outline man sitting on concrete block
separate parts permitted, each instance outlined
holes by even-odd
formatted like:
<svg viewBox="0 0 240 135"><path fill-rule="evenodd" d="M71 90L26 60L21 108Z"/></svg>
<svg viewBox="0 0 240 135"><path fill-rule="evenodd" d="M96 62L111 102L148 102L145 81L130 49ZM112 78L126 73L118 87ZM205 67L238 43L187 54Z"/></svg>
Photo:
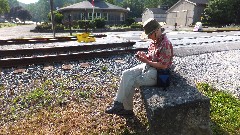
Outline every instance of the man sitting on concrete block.
<svg viewBox="0 0 240 135"><path fill-rule="evenodd" d="M153 40L148 49L148 54L142 51L138 51L136 54L137 59L144 63L132 68L127 70L123 71L119 88L116 97L112 106L106 109L106 113L110 114L125 115L133 115L133 97L135 92L135 88L139 88L139 87L144 85L149 86L153 86L160 82L165 83L164 86L165 87L169 85L169 75L166 73L169 73L169 69L172 63L173 55L173 48L171 43L163 32L159 23L155 19L151 18L144 22L143 26L145 33L148 37L148 38ZM158 73L163 75L158 78L161 80L157 81L157 75Z"/></svg>

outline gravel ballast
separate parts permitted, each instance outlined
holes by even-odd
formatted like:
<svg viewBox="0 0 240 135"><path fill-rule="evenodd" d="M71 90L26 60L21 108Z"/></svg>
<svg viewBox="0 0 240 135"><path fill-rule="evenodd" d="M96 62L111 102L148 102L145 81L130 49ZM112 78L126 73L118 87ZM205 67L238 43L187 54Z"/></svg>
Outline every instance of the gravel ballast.
<svg viewBox="0 0 240 135"><path fill-rule="evenodd" d="M0 68L0 113L1 111L0 126L12 119L6 115L9 115L13 105L17 108L13 114L18 115L26 114L32 108L22 108L22 103L27 103L21 101L21 97L23 97L28 93L40 87L48 80L52 83L53 88L49 89L50 94L59 96L59 92L61 88L65 88L71 91L88 90L93 91L97 89L104 89L104 91L96 92L95 96L104 100L108 98L112 100L115 95L117 90L120 77L123 70L124 70L132 67L140 63L135 58L133 54L126 55L122 55L112 56L108 58L99 58L87 60L75 61L52 64L53 69L47 70L44 69L44 65L32 65L25 67L23 73L16 73L16 68ZM194 33L175 34L180 32L178 32L169 33L170 39L182 37L184 38L184 44L181 46L174 45L175 52L182 49L179 47L185 47L190 50L179 51L178 55L174 57L172 69L175 72L185 78L190 85L195 86L195 82L205 82L220 90L221 90L231 93L239 99L240 97L240 70L239 66L240 60L240 50L238 47L239 41L230 42L195 45L186 45L189 43L184 37L192 37ZM30 48L47 47L70 46L68 45L76 46L80 45L80 43L73 41L65 43L34 44L1 46L0 49L13 49ZM132 32L135 37L129 36L129 33L123 33L119 37L119 33L115 33L109 34L107 38L102 38L101 42L117 41L120 42L136 39L138 41L140 34L139 32ZM16 37L15 33L4 34L12 30L7 29L3 29L2 34L3 39L7 39ZM46 36L46 34L40 35L37 33L27 33L24 35L16 35L21 38L34 35L37 36ZM63 64L71 64L72 68L69 70L63 70ZM136 45L141 47L150 44L147 42L137 42ZM67 98L66 101L71 100L76 93L72 92L71 98ZM115 89L109 89L109 86L113 87ZM198 34L206 35L204 33L196 33ZM234 36L234 38L239 38L239 36ZM175 42L179 44L179 39ZM108 100L106 104L111 103ZM207 48L211 45L211 49ZM195 53L191 51L195 49ZM191 52L187 54L187 56L185 52ZM124 34L125 38L122 38ZM98 39L99 44L100 39ZM53 103L57 101L52 101Z"/></svg>
<svg viewBox="0 0 240 135"><path fill-rule="evenodd" d="M240 94L239 90L240 88L240 65L239 67L240 59L240 50L230 50L232 51L227 51L211 53L202 54L183 57L174 57L173 66L174 72L178 73L188 80L193 86L195 82L206 82L219 89L222 90L228 91L233 94L239 98ZM123 55L115 56L108 58L104 58L96 59L81 61L70 62L73 68L70 71L62 69L62 64L55 64L53 70L45 71L43 65L34 65L30 66L26 69L24 73L14 74L15 68L2 69L1 75L0 84L5 86L6 92L10 89L19 89L21 83L21 89L28 89L34 79L44 78L53 79L59 76L70 76L75 74L82 75L90 74L94 72L98 72L102 66L106 66L109 72L120 77L122 71L128 68L135 66L139 63L132 54L127 55ZM91 65L87 68L81 68L80 64L88 62ZM100 82L103 82L107 80L107 78L101 78ZM121 61L115 62L120 59ZM22 88L26 86L28 88Z"/></svg>
<svg viewBox="0 0 240 135"><path fill-rule="evenodd" d="M33 65L26 67L22 73L16 73L16 68L8 68L1 69L0 88L0 110L2 113L0 126L10 120L14 120L14 116L22 117L32 111L31 102L26 102L25 99L35 91L41 89L45 89L51 96L51 101L48 101L51 106L59 102L58 100L63 96L61 103L62 105L80 97L79 102L86 100L81 98L82 93L88 93L98 98L105 99L113 99L116 93L121 74L124 70L132 67L140 63L135 58L133 54L127 54L125 55L119 55L106 58L97 58L88 60L74 61L70 62L56 63L53 65L53 69L45 70L43 65ZM240 58L240 50L230 50L232 51L227 51L180 57L174 57L173 65L172 68L175 73L181 75L187 82L190 86L195 86L195 82L206 82L214 87L232 94L238 98L240 98L240 72L239 68ZM69 64L73 67L69 70L62 69L64 64ZM64 88L70 93L66 95L60 95ZM135 99L135 103L139 104L139 98ZM12 108L14 105L17 109L13 111ZM47 81L50 86L43 86L47 84ZM46 101L43 97L43 104ZM186 82L181 82L183 86ZM26 106L26 108L22 108L21 106ZM54 99L55 96L59 98Z"/></svg>
<svg viewBox="0 0 240 135"><path fill-rule="evenodd" d="M218 89L226 91L231 93L237 97L240 98L240 65L239 67L240 59L240 50L233 50L229 51L225 51L212 53L208 53L199 55L195 55L184 57L175 57L174 60L174 68L175 72L178 72L192 84L196 82L205 82L210 84L214 87Z"/></svg>

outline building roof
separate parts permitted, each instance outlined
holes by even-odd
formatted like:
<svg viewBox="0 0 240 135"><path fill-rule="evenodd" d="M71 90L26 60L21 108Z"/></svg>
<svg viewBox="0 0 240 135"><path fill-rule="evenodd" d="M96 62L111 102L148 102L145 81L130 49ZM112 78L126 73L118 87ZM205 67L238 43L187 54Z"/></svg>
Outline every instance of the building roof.
<svg viewBox="0 0 240 135"><path fill-rule="evenodd" d="M94 3L94 9L109 10L121 10L127 12L128 10L124 8L120 7L117 6L100 0L95 0ZM88 9L93 9L92 3L90 1L86 0L87 1L83 1L69 6L65 7L59 9L59 11L70 10Z"/></svg>
<svg viewBox="0 0 240 135"><path fill-rule="evenodd" d="M206 5L208 2L208 0L180 0L176 3L165 12L168 12L178 5L180 2L185 1L191 3L195 5L200 5L198 4L202 5Z"/></svg>
<svg viewBox="0 0 240 135"><path fill-rule="evenodd" d="M153 12L153 14L165 14L167 10L166 9L158 8L147 8Z"/></svg>

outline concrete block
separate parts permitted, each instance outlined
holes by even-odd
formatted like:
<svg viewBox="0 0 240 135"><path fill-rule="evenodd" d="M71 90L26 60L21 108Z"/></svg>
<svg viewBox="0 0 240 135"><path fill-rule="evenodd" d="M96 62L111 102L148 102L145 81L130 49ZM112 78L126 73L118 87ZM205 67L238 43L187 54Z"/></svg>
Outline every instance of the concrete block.
<svg viewBox="0 0 240 135"><path fill-rule="evenodd" d="M178 80L174 80L174 84L173 84L165 91L161 88L156 87L144 86L140 87L141 92L147 114L147 116L150 126L150 130L151 134L162 135L208 135L212 134L210 127L210 99L203 95L194 87L179 81L185 81L181 79L176 79Z"/></svg>

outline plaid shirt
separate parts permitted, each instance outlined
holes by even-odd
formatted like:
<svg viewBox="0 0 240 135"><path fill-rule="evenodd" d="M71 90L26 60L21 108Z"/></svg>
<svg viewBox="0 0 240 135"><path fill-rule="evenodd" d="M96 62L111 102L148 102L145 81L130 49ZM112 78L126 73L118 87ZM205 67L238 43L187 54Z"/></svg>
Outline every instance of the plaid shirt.
<svg viewBox="0 0 240 135"><path fill-rule="evenodd" d="M149 60L153 61L154 62L159 62L163 65L167 65L168 69L171 66L173 58L173 50L172 43L170 42L165 34L163 34L156 42L152 42L148 48L148 53L147 55Z"/></svg>

